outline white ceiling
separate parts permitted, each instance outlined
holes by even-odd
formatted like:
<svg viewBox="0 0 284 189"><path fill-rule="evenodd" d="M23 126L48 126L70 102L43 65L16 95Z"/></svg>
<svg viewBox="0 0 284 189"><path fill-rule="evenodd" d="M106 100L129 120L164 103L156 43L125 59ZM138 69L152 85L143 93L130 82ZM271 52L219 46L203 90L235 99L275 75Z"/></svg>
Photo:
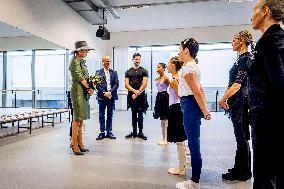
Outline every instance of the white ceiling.
<svg viewBox="0 0 284 189"><path fill-rule="evenodd" d="M107 23L106 27L110 32L129 31L154 30L161 29L191 28L192 27L220 26L231 25L250 24L250 20L254 3L254 1L236 2L230 2L224 0L220 1L192 0L197 2L166 5L151 6L148 8L124 9L115 9L120 17L120 19L116 19L109 13L106 14L107 19ZM177 2L177 0L112 0L108 0L111 6L115 7L128 5L149 4L154 3L156 4L168 2ZM103 3L99 0L91 0L95 3L103 6Z"/></svg>
<svg viewBox="0 0 284 189"><path fill-rule="evenodd" d="M22 37L33 36L33 35L29 33L15 27L2 22L0 22L0 38L13 37Z"/></svg>
<svg viewBox="0 0 284 189"><path fill-rule="evenodd" d="M115 19L108 11L106 14L107 22L106 27L110 32L133 31L150 30L167 29L188 28L195 27L218 26L232 25L249 24L253 6L255 3L254 1L240 2L229 2L224 0L220 1L216 0L211 1L203 0L191 0L196 2L165 5L151 6L149 8L123 9L115 8L121 19ZM111 6L117 7L118 6L148 4L156 4L168 2L170 3L177 2L177 0L108 0ZM29 33L4 23L0 21L0 38L7 37L31 36L33 35ZM101 0L92 0L95 4L104 6Z"/></svg>

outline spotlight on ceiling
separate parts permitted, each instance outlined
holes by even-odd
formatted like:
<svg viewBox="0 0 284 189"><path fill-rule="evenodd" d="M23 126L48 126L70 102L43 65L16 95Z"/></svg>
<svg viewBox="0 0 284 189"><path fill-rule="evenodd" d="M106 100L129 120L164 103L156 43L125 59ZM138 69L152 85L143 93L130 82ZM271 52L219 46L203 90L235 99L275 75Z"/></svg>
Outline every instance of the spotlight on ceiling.
<svg viewBox="0 0 284 189"><path fill-rule="evenodd" d="M103 26L99 26L99 28L96 32L96 37L98 37L102 39L103 40L110 40L110 34L108 30Z"/></svg>

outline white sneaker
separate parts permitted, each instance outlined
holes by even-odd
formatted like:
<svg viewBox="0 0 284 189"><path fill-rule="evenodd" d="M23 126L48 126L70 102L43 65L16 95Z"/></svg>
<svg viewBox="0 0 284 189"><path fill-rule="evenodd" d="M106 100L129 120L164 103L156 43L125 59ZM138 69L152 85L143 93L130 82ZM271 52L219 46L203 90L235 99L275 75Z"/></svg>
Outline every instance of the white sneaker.
<svg viewBox="0 0 284 189"><path fill-rule="evenodd" d="M186 175L186 170L185 169L180 171L179 168L169 168L168 170L168 174L169 173L173 175L178 175L182 176Z"/></svg>
<svg viewBox="0 0 284 189"><path fill-rule="evenodd" d="M196 183L190 180L187 181L181 182L180 182L176 184L176 188L179 189L200 189L200 183Z"/></svg>
<svg viewBox="0 0 284 189"><path fill-rule="evenodd" d="M168 142L167 141L162 139L162 140L156 143L159 145L164 146L168 145Z"/></svg>

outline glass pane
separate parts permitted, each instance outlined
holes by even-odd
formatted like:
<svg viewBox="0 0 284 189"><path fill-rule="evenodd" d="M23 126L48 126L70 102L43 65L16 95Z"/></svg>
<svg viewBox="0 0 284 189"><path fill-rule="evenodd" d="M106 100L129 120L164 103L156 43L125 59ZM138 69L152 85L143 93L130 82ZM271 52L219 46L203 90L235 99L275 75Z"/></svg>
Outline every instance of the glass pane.
<svg viewBox="0 0 284 189"><path fill-rule="evenodd" d="M216 104L223 94L226 88L228 80L228 72L231 66L237 58L237 53L232 51L231 43L210 43L206 44L200 44L200 50L197 57L199 62L199 66L203 75L201 80L203 88L205 89L208 107L212 111L219 110ZM149 110L153 109L154 107L157 90L155 79L159 76L156 72L156 67L159 62L162 62L166 64L171 57L178 55L179 49L179 45L173 45L169 46L154 46L136 47L132 47L128 48L128 66L131 67L132 65L132 56L134 52L138 52L142 55L142 59L141 66L148 70L149 74L149 80L147 88L148 96L148 101L150 106ZM115 67L117 71L123 73L129 68L125 64ZM114 52L114 59L119 60L123 53L119 53L118 49L122 47L116 47ZM120 77L120 82L122 82L124 78ZM170 76L166 71L166 73L170 78ZM119 89L124 89L124 85L123 87Z"/></svg>
<svg viewBox="0 0 284 189"><path fill-rule="evenodd" d="M118 99L115 104L115 109L118 110L126 110L127 108L127 91L125 88L125 84L124 82L126 69L127 71L133 64L131 58L132 60L132 56L136 51L136 47L135 49L134 47L135 51L128 51L128 48L124 47L116 47L114 50L113 68L117 71L119 83L118 94Z"/></svg>
<svg viewBox="0 0 284 189"><path fill-rule="evenodd" d="M208 109L212 111L219 111L221 110L217 104L218 101L223 95L228 83L229 71L232 65L237 58L237 53L232 50L232 46L231 45L224 49L200 50L197 57L199 62L199 66L202 72L201 81L205 91Z"/></svg>
<svg viewBox="0 0 284 189"><path fill-rule="evenodd" d="M88 69L89 75L95 75L96 71L100 69L102 65L102 62L100 61L95 60L95 58L92 53L91 51L86 58L85 57L87 67ZM90 105L90 108L93 110L98 109L98 104L96 98L96 93L93 94L95 95L92 95L89 101Z"/></svg>
<svg viewBox="0 0 284 189"><path fill-rule="evenodd" d="M40 92L36 94L37 98L36 103L36 107L41 108L62 108L66 107L65 81L65 50L37 50L35 54L35 88Z"/></svg>
<svg viewBox="0 0 284 189"><path fill-rule="evenodd" d="M30 51L12 51L7 53L7 89L10 90L14 90L7 94L7 99L6 106L9 107L31 107L32 105L32 93L31 91L32 89L31 70L32 52Z"/></svg>
<svg viewBox="0 0 284 189"><path fill-rule="evenodd" d="M0 91L1 89L0 98L0 107L2 107L2 97L3 91L2 93L3 85L3 75L4 77L3 72L3 52L0 52Z"/></svg>

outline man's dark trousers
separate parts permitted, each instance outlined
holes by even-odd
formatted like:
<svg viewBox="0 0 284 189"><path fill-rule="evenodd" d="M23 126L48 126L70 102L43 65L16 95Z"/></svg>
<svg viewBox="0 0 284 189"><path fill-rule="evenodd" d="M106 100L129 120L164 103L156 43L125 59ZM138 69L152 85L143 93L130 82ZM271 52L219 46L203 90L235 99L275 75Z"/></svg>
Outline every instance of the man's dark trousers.
<svg viewBox="0 0 284 189"><path fill-rule="evenodd" d="M103 132L106 130L108 132L112 131L112 120L114 107L115 101L116 100L104 98L103 100L98 100L99 106L99 117L100 127L100 131ZM105 122L105 110L107 107L107 118Z"/></svg>
<svg viewBox="0 0 284 189"><path fill-rule="evenodd" d="M137 107L133 107L131 108L132 114L132 121L133 133L136 134L137 134L137 125L138 123L139 133L141 133L143 132L143 112Z"/></svg>

